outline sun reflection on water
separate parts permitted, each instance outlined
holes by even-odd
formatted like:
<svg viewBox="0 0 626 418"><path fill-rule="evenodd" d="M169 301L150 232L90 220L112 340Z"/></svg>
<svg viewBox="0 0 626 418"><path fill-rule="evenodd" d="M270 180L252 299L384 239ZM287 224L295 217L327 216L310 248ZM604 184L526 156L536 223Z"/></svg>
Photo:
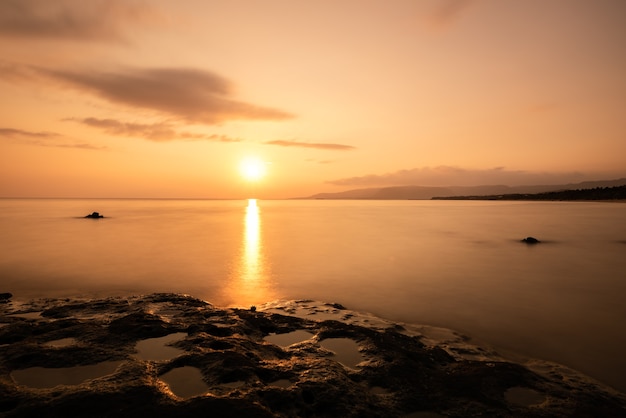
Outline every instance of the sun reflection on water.
<svg viewBox="0 0 626 418"><path fill-rule="evenodd" d="M249 199L246 209L244 233L244 247L242 263L243 267L243 278L246 282L257 281L261 272L260 269L260 252L261 226L259 210L256 199Z"/></svg>
<svg viewBox="0 0 626 418"><path fill-rule="evenodd" d="M231 304L246 307L272 300L272 293L269 284L269 270L263 252L262 226L260 209L256 199L248 199L243 224L242 244L239 258L236 262L228 289L227 299L231 300Z"/></svg>

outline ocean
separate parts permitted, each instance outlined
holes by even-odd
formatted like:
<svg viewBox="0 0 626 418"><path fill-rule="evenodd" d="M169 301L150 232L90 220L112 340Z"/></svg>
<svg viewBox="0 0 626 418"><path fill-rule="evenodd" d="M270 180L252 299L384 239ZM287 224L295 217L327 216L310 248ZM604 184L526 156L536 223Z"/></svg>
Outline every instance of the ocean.
<svg viewBox="0 0 626 418"><path fill-rule="evenodd" d="M273 300L308 299L336 303L396 321L431 325L454 329L504 352L562 363L626 393L626 303L626 205L621 203L569 202L270 200L0 199L0 292L12 292L15 300L45 297L97 297L166 292L186 293L220 306L248 307ZM530 235L543 242L530 246L519 241ZM105 218L84 219L92 211L99 211Z"/></svg>

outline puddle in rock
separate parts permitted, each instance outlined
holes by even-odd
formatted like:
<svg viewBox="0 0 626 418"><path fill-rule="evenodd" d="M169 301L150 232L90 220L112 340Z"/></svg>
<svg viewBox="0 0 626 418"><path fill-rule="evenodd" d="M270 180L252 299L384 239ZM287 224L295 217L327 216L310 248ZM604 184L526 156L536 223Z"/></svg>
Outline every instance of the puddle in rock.
<svg viewBox="0 0 626 418"><path fill-rule="evenodd" d="M220 384L221 387L226 388L233 389L238 388L244 385L246 383L242 381L232 381L234 382L229 382Z"/></svg>
<svg viewBox="0 0 626 418"><path fill-rule="evenodd" d="M508 389L505 393L505 397L506 401L515 405L522 406L528 406L540 404L546 400L545 396L538 392L532 389L521 387L513 387Z"/></svg>
<svg viewBox="0 0 626 418"><path fill-rule="evenodd" d="M68 337L70 338L66 338L45 342L44 345L49 346L56 348L66 347L69 346L77 344L77 340L74 338Z"/></svg>
<svg viewBox="0 0 626 418"><path fill-rule="evenodd" d="M175 368L159 377L170 387L168 388L177 396L183 398L188 398L206 393L209 389L208 385L203 381L201 371L197 368L189 366L183 366L185 367Z"/></svg>
<svg viewBox="0 0 626 418"><path fill-rule="evenodd" d="M77 385L86 381L112 374L123 361L108 361L92 365L88 365L63 368L53 368L35 367L19 370L14 370L11 375L17 384L27 386L33 388L51 388L60 385Z"/></svg>
<svg viewBox="0 0 626 418"><path fill-rule="evenodd" d="M265 337L265 340L273 344L283 347L287 347L293 344L304 341L308 340L315 335L311 333L303 330L299 330L291 332L282 334L271 334Z"/></svg>
<svg viewBox="0 0 626 418"><path fill-rule="evenodd" d="M343 312L334 312L318 311L309 312L306 316L307 319L311 319L316 321L337 320L341 320L342 316L343 316Z"/></svg>
<svg viewBox="0 0 626 418"><path fill-rule="evenodd" d="M281 379L268 383L268 386L284 388L287 388L291 386L292 384L292 382L290 380L286 379Z"/></svg>
<svg viewBox="0 0 626 418"><path fill-rule="evenodd" d="M390 393L391 392L387 389L382 387L377 386L373 386L369 388L369 392L372 394L381 395L385 395Z"/></svg>
<svg viewBox="0 0 626 418"><path fill-rule="evenodd" d="M137 354L134 356L142 360L160 361L169 360L184 353L184 350L169 346L167 344L184 339L187 335L186 333L173 333L163 337L146 339L137 342L136 347Z"/></svg>
<svg viewBox="0 0 626 418"><path fill-rule="evenodd" d="M331 338L320 341L320 345L324 348L335 353L334 360L349 368L354 368L359 363L363 361L363 357L358 350L358 346L356 342L348 338Z"/></svg>
<svg viewBox="0 0 626 418"><path fill-rule="evenodd" d="M27 319L38 319L42 318L41 315L42 311L38 311L36 312L18 313L7 315L7 316L24 318Z"/></svg>

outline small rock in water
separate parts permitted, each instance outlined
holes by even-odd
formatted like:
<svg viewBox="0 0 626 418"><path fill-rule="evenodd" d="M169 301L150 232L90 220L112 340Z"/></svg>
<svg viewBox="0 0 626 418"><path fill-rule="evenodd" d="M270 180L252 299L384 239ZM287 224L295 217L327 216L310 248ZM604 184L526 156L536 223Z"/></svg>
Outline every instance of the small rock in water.
<svg viewBox="0 0 626 418"><path fill-rule="evenodd" d="M536 244L541 242L537 239L533 237L529 236L521 240L521 241L526 243L527 244Z"/></svg>
<svg viewBox="0 0 626 418"><path fill-rule="evenodd" d="M9 299L11 299L13 295L11 293L7 292L5 293L0 293L0 303L5 303L9 301Z"/></svg>
<svg viewBox="0 0 626 418"><path fill-rule="evenodd" d="M100 214L98 213L100 212L94 212L90 214L85 216L85 218L103 218L104 216Z"/></svg>

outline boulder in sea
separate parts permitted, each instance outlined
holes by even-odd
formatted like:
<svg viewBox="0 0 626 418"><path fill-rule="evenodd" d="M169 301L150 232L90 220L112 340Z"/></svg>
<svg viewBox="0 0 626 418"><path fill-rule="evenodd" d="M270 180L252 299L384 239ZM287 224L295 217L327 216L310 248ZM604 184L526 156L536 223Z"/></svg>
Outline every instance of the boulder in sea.
<svg viewBox="0 0 626 418"><path fill-rule="evenodd" d="M85 216L85 218L95 218L95 219L99 218L103 218L104 216L100 214L98 213L100 212L94 212L90 214Z"/></svg>
<svg viewBox="0 0 626 418"><path fill-rule="evenodd" d="M521 240L521 242L523 242L527 244L537 244L541 242L537 239L533 237L529 236Z"/></svg>

